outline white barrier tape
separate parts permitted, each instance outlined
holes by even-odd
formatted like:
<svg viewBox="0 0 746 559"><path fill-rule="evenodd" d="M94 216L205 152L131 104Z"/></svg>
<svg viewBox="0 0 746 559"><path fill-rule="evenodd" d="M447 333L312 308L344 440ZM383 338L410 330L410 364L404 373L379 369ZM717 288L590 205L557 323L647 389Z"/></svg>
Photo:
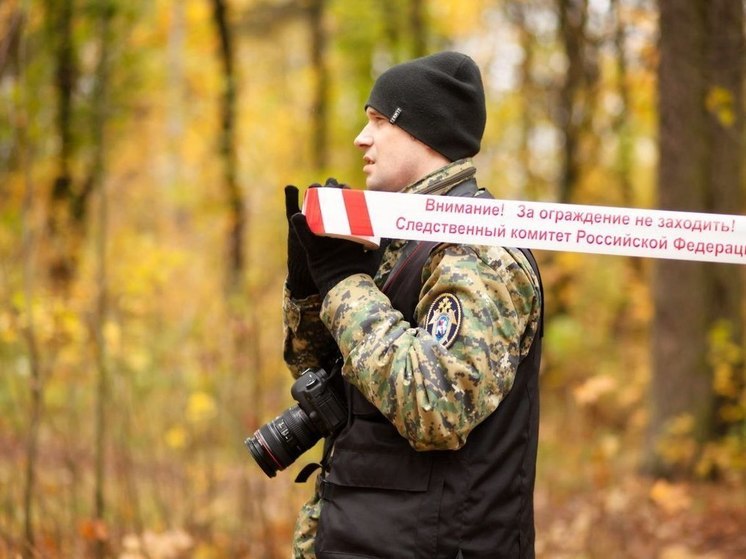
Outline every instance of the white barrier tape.
<svg viewBox="0 0 746 559"><path fill-rule="evenodd" d="M476 198L467 198L314 187L306 192L303 210L312 231L317 234L350 238L374 247L381 238L520 247L525 248L642 257L746 264L746 216L549 203Z"/></svg>

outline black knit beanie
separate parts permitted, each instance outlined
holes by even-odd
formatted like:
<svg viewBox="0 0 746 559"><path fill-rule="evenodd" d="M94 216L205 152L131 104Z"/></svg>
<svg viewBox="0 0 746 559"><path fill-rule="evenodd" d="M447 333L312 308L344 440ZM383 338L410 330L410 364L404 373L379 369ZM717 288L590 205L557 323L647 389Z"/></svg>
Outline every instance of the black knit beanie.
<svg viewBox="0 0 746 559"><path fill-rule="evenodd" d="M419 140L452 161L473 156L479 151L486 120L485 96L479 68L469 56L455 52L442 52L396 65L384 72L375 82L366 105L374 109Z"/></svg>

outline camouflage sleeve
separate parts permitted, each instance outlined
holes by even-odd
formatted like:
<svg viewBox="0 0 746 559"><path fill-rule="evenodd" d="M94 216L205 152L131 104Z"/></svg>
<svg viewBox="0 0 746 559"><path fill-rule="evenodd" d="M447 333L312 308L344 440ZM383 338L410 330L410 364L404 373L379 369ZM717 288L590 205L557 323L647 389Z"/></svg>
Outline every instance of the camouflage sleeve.
<svg viewBox="0 0 746 559"><path fill-rule="evenodd" d="M333 288L324 301L321 316L336 340L345 359L343 373L392 423L416 450L456 449L462 446L471 430L493 412L511 388L519 362L527 353L537 329L540 312L540 293L537 279L521 252L514 253L502 248L447 245L432 256L423 271L424 282L416 312L417 324L409 325L367 275L351 276ZM444 345L436 340L434 326L428 326L429 308L440 295L447 301L457 299L461 309L461 319L453 338Z"/></svg>
<svg viewBox="0 0 746 559"><path fill-rule="evenodd" d="M329 331L320 319L321 298L317 295L313 295L301 300L297 300L290 297L290 293L286 286L284 291L283 300L283 357L291 372L296 379L304 369L326 366L330 360L337 352L337 346Z"/></svg>

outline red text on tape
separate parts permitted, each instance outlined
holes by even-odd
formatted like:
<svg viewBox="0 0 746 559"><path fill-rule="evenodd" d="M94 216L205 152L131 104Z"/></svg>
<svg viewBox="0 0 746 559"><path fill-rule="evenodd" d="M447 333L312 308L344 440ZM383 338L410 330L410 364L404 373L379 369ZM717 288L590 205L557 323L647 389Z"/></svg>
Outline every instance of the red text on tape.
<svg viewBox="0 0 746 559"><path fill-rule="evenodd" d="M316 234L353 239L368 246L377 246L381 238L387 238L481 245L512 246L525 248L642 257L746 264L746 216L597 206L502 200L487 198L467 198L329 188L313 188L306 192L303 210L311 230Z"/></svg>

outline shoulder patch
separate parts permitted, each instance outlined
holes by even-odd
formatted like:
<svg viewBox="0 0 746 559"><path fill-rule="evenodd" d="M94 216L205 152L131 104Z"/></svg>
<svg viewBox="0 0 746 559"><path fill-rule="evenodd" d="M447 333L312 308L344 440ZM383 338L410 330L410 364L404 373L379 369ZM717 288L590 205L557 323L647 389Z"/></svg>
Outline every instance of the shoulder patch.
<svg viewBox="0 0 746 559"><path fill-rule="evenodd" d="M426 318L426 330L442 345L447 348L453 343L460 328L462 317L462 307L460 302L456 296L449 293L445 293L440 295L434 300L429 309Z"/></svg>

